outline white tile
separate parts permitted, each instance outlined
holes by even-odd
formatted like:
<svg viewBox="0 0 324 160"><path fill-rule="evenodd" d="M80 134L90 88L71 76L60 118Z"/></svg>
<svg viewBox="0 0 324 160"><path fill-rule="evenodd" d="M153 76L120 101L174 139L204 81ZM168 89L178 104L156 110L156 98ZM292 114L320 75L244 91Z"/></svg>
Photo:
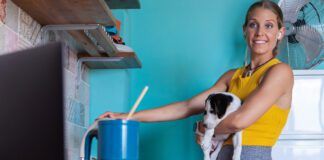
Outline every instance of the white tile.
<svg viewBox="0 0 324 160"><path fill-rule="evenodd" d="M11 0L7 0L6 9L6 17L4 22L7 26L13 30L13 31L18 32L18 19L19 9ZM1 6L0 9L1 11Z"/></svg>

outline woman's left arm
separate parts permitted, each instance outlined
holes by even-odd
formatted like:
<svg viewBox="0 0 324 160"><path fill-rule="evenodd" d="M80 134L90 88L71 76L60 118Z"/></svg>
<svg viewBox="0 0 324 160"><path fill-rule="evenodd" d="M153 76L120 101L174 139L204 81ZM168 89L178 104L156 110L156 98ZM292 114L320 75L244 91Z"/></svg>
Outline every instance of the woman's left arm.
<svg viewBox="0 0 324 160"><path fill-rule="evenodd" d="M259 119L263 114L267 112L270 107L278 101L280 97L292 91L293 83L293 75L292 71L288 65L283 63L280 63L270 68L264 76L261 82L257 88L248 96L240 108L236 111L230 114L216 127L215 132L217 134L222 134L233 133L241 130L251 125Z"/></svg>

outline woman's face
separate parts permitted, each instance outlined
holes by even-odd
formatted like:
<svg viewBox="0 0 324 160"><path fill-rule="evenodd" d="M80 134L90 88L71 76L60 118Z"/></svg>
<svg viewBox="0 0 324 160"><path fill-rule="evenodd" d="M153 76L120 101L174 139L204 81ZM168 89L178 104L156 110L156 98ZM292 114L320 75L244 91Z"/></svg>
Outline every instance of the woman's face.
<svg viewBox="0 0 324 160"><path fill-rule="evenodd" d="M277 41L278 40L282 38L284 30L283 28L279 29L278 26L277 15L270 10L262 8L257 8L253 10L250 13L247 24L244 28L245 35L247 43L250 49L252 54L257 55L270 54L272 55L273 50L276 45Z"/></svg>

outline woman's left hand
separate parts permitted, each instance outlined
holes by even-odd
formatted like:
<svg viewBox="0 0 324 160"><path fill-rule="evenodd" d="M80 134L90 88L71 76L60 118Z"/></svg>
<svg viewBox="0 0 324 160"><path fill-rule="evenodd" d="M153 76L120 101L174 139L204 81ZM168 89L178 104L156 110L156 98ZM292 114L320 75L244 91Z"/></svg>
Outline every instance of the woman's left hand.
<svg viewBox="0 0 324 160"><path fill-rule="evenodd" d="M197 124L197 128L200 133L196 133L196 143L200 145L202 140L202 137L205 132L205 128L203 126L203 122L199 121L198 126Z"/></svg>

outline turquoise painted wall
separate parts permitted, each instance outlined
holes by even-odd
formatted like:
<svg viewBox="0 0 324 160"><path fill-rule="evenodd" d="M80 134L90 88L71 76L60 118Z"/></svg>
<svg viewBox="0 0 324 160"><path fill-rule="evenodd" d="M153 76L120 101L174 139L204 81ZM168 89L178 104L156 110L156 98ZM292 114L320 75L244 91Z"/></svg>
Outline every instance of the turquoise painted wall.
<svg viewBox="0 0 324 160"><path fill-rule="evenodd" d="M139 109L148 109L173 102L187 99L208 88L226 71L234 67L240 66L243 62L245 46L242 34L243 15L249 5L249 1L241 2L232 0L226 1L219 1L207 0L203 1L183 0L175 1L167 0L161 1L141 1L142 6L141 10L129 12L132 27L130 28L131 36L130 40L132 46L136 51L143 63L143 68L140 70L131 70L131 102L134 102L144 86L148 84L150 88ZM197 117L171 122L142 124L141 135L140 160L194 160L201 159L202 155L199 147L194 141L194 135L192 131L192 125Z"/></svg>
<svg viewBox="0 0 324 160"><path fill-rule="evenodd" d="M318 69L323 70L324 68L324 63L322 61L319 65L314 68L314 69Z"/></svg>
<svg viewBox="0 0 324 160"><path fill-rule="evenodd" d="M129 72L124 70L90 70L91 77L90 98L90 118L92 123L100 114L107 110L115 112L122 112L128 110L129 98L130 91Z"/></svg>
<svg viewBox="0 0 324 160"><path fill-rule="evenodd" d="M242 65L244 57L245 44L242 34L242 26L247 8L254 1L250 0L241 1L233 0L222 1L208 0L197 1L191 0L141 0L141 10L114 11L115 16L122 21L122 35L127 44L135 50L143 65L143 69L121 70L92 70L90 78L91 88L90 104L91 122L100 114L107 110L118 112L128 112L145 85L151 87L137 110L153 108L173 102L187 99L210 87L225 71ZM199 146L195 144L192 129L193 122L201 117L198 116L172 122L154 123L142 123L140 133L140 160L194 160L201 159L202 155Z"/></svg>
<svg viewBox="0 0 324 160"><path fill-rule="evenodd" d="M90 70L90 124L92 124L97 117L101 114L108 110L115 112L123 112L128 110L129 103L130 89L130 83L129 72L126 70L101 70ZM97 142L94 138L92 145L92 155L95 156L97 155Z"/></svg>

